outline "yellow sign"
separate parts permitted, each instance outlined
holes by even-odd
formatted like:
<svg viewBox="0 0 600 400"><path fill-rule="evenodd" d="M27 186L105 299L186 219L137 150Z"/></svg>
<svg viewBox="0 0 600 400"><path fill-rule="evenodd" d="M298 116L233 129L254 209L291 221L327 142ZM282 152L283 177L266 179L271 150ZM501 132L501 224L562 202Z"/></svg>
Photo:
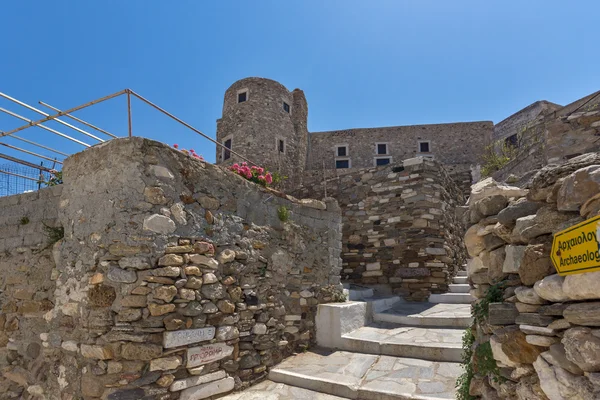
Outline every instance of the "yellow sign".
<svg viewBox="0 0 600 400"><path fill-rule="evenodd" d="M558 273L562 276L587 272L600 271L600 245L597 238L600 237L600 216L597 216L555 234L552 247L551 258Z"/></svg>

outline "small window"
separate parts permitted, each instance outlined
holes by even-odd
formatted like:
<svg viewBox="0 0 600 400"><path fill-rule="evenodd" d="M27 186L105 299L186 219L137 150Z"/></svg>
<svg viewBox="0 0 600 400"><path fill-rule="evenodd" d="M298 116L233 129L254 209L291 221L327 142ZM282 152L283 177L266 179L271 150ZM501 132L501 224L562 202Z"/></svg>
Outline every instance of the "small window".
<svg viewBox="0 0 600 400"><path fill-rule="evenodd" d="M226 160L230 158L231 156L231 151L232 139L228 139L224 142L223 155L223 160Z"/></svg>
<svg viewBox="0 0 600 400"><path fill-rule="evenodd" d="M377 154L384 155L388 154L387 145L388 144L382 143L378 144L376 145Z"/></svg>
<svg viewBox="0 0 600 400"><path fill-rule="evenodd" d="M288 104L285 102L283 102L283 110L288 113L290 112L290 108L289 104Z"/></svg>
<svg viewBox="0 0 600 400"><path fill-rule="evenodd" d="M337 149L336 155L339 157L344 157L348 155L347 146L338 146Z"/></svg>
<svg viewBox="0 0 600 400"><path fill-rule="evenodd" d="M337 160L335 161L336 165L336 169L345 169L350 168L350 161L347 159L343 160Z"/></svg>
<svg viewBox="0 0 600 400"><path fill-rule="evenodd" d="M241 103L247 101L247 91L243 91L243 92L238 93L238 103Z"/></svg>
<svg viewBox="0 0 600 400"><path fill-rule="evenodd" d="M424 153L429 153L430 151L430 143L428 142L419 142L419 152Z"/></svg>
<svg viewBox="0 0 600 400"><path fill-rule="evenodd" d="M376 166L380 166L387 165L390 163L390 158L377 158L376 161Z"/></svg>
<svg viewBox="0 0 600 400"><path fill-rule="evenodd" d="M505 139L505 144L506 146L514 148L518 148L519 146L518 142L518 138L517 134L515 134L510 136Z"/></svg>
<svg viewBox="0 0 600 400"><path fill-rule="evenodd" d="M278 140L278 148L279 152L284 153L285 151L285 145L284 140L280 140L282 139Z"/></svg>

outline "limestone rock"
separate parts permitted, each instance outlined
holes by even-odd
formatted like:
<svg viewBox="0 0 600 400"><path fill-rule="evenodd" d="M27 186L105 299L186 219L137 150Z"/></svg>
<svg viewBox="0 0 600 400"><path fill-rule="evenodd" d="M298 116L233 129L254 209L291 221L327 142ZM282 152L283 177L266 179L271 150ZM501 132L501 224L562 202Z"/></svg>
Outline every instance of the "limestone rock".
<svg viewBox="0 0 600 400"><path fill-rule="evenodd" d="M485 250L485 245L484 241L482 237L478 235L479 230L483 228L479 225L473 225L466 231L464 239L464 243L470 256L474 257L478 256L481 252Z"/></svg>
<svg viewBox="0 0 600 400"><path fill-rule="evenodd" d="M548 165L542 168L534 177L530 185L530 190L528 195L528 199L536 201L545 201L554 185L560 178L565 177L580 169L590 165L600 165L600 153L590 153L572 158L565 163L559 166L553 165Z"/></svg>
<svg viewBox="0 0 600 400"><path fill-rule="evenodd" d="M128 283L133 283L137 281L137 275L135 271L120 269L122 268L110 267L106 277L113 282Z"/></svg>
<svg viewBox="0 0 600 400"><path fill-rule="evenodd" d="M170 234L176 231L176 227L175 222L168 217L158 214L154 214L145 218L143 224L143 229L149 231L161 234Z"/></svg>
<svg viewBox="0 0 600 400"><path fill-rule="evenodd" d="M501 224L502 223L496 223L493 228L492 231L493 234L499 237L503 240L508 243L513 243L513 237L512 235L513 229Z"/></svg>
<svg viewBox="0 0 600 400"><path fill-rule="evenodd" d="M118 261L120 268L132 268L142 270L152 268L147 258L143 257L124 257Z"/></svg>
<svg viewBox="0 0 600 400"><path fill-rule="evenodd" d="M471 194L468 201L468 205L474 204L478 201L484 198L496 195L501 195L506 198L515 197L520 197L525 196L528 192L527 190L516 187L500 184L490 177L480 181L471 187Z"/></svg>
<svg viewBox="0 0 600 400"><path fill-rule="evenodd" d="M516 219L535 214L539 208L540 208L545 204L540 202L533 202L529 201L525 198L521 198L516 201L498 213L498 222L503 225L508 226L514 226Z"/></svg>
<svg viewBox="0 0 600 400"><path fill-rule="evenodd" d="M560 211L579 211L579 208L589 199L596 195L600 192L600 165L591 165L577 170L565 178L558 192L557 201L557 206Z"/></svg>
<svg viewBox="0 0 600 400"><path fill-rule="evenodd" d="M226 314L230 314L234 313L235 309L235 304L228 300L219 300L217 304L218 310Z"/></svg>
<svg viewBox="0 0 600 400"><path fill-rule="evenodd" d="M580 214L584 219L588 219L600 214L600 193L599 193L589 199L581 206L580 210Z"/></svg>
<svg viewBox="0 0 600 400"><path fill-rule="evenodd" d="M175 254L166 254L159 259L158 264L160 266L179 266L184 264L184 261L182 256Z"/></svg>
<svg viewBox="0 0 600 400"><path fill-rule="evenodd" d="M183 203L176 203L171 206L170 210L173 217L174 217L175 221L181 225L187 225L187 218L185 210L185 207Z"/></svg>
<svg viewBox="0 0 600 400"><path fill-rule="evenodd" d="M156 299L162 300L168 303L172 301L175 296L178 292L178 290L176 286L161 286L155 289L154 288L153 297Z"/></svg>
<svg viewBox="0 0 600 400"><path fill-rule="evenodd" d="M564 346L567 359L571 361L584 371L589 372L600 372L600 330L595 330L585 327L577 327L566 330L562 342Z"/></svg>
<svg viewBox="0 0 600 400"><path fill-rule="evenodd" d="M491 233L487 235L483 236L485 249L488 251L492 251L501 247L505 245L506 243L504 240L497 236L492 233Z"/></svg>
<svg viewBox="0 0 600 400"><path fill-rule="evenodd" d="M600 302L589 302L585 303L577 303L569 305L566 307L563 313L564 318L570 323L577 325L600 326Z"/></svg>
<svg viewBox="0 0 600 400"><path fill-rule="evenodd" d="M164 371L177 369L182 363L181 357L177 356L170 356L172 357L167 357L155 359L151 360L150 365L150 371L158 371L156 370Z"/></svg>
<svg viewBox="0 0 600 400"><path fill-rule="evenodd" d="M167 203L168 201L164 195L164 191L159 187L145 187L144 191L144 195L147 202L156 205L162 205Z"/></svg>
<svg viewBox="0 0 600 400"><path fill-rule="evenodd" d="M222 326L217 329L215 338L220 341L225 341L235 339L239 337L239 331L237 327L233 326Z"/></svg>
<svg viewBox="0 0 600 400"><path fill-rule="evenodd" d="M487 268L479 271L469 276L469 278L473 283L478 284L489 284L488 269L487 271Z"/></svg>
<svg viewBox="0 0 600 400"><path fill-rule="evenodd" d="M124 359L129 360L138 360L149 361L156 358L160 357L162 354L162 346L153 344L143 343L132 343L131 342L123 344L121 351L121 355Z"/></svg>
<svg viewBox="0 0 600 400"><path fill-rule="evenodd" d="M470 259L469 260L467 264L467 271L469 276L474 273L486 268L483 264L482 259L481 257L474 257Z"/></svg>
<svg viewBox="0 0 600 400"><path fill-rule="evenodd" d="M576 364L569 360L567 358L564 346L562 343L558 343L551 345L547 352L540 353L544 360L551 364L562 368L574 374L579 375L583 374L583 371Z"/></svg>
<svg viewBox="0 0 600 400"><path fill-rule="evenodd" d="M208 285L209 284L213 284L219 281L215 274L211 273L207 273L203 275L203 283Z"/></svg>
<svg viewBox="0 0 600 400"><path fill-rule="evenodd" d="M101 360L106 360L114 358L113 352L111 348L107 346L81 344L80 349L82 357Z"/></svg>
<svg viewBox="0 0 600 400"><path fill-rule="evenodd" d="M585 378L577 376L559 367L550 365L540 356L533 364L534 367L540 380L540 385L545 394L551 400L570 400L574 399L591 400L595 398L590 384Z"/></svg>
<svg viewBox="0 0 600 400"><path fill-rule="evenodd" d="M148 308L152 316L159 316L175 311L176 306L173 304L166 304L162 305L151 303L149 305L148 303Z"/></svg>
<svg viewBox="0 0 600 400"><path fill-rule="evenodd" d="M229 249L225 249L219 254L217 258L219 262L223 264L232 262L235 258L235 251Z"/></svg>
<svg viewBox="0 0 600 400"><path fill-rule="evenodd" d="M180 267L174 266L166 266L168 267L157 268L152 270L153 275L159 277L179 277L181 273L181 271Z"/></svg>
<svg viewBox="0 0 600 400"><path fill-rule="evenodd" d="M537 375L533 373L533 374L520 379L519 380L516 387L515 392L518 400L549 400L541 388L539 379ZM533 366L531 369L534 372Z"/></svg>
<svg viewBox="0 0 600 400"><path fill-rule="evenodd" d="M187 281L185 285L186 288L193 289L200 289L203 283L203 282L202 278L194 276L190 276Z"/></svg>
<svg viewBox="0 0 600 400"><path fill-rule="evenodd" d="M579 274L569 275L565 277L562 289L565 295L572 300L583 300L600 299L600 271L595 272L591 272Z"/></svg>
<svg viewBox="0 0 600 400"><path fill-rule="evenodd" d="M190 262L204 266L213 269L217 269L219 265L218 261L211 257L208 257L204 255L200 254L192 254L194 255L190 255Z"/></svg>
<svg viewBox="0 0 600 400"><path fill-rule="evenodd" d="M522 303L537 305L545 303L545 300L538 295L532 288L524 287L519 287L515 289L515 294L518 300Z"/></svg>
<svg viewBox="0 0 600 400"><path fill-rule="evenodd" d="M213 300L217 300L223 298L225 294L225 289L223 285L219 283L212 284L203 284L201 291L202 295L209 299Z"/></svg>
<svg viewBox="0 0 600 400"><path fill-rule="evenodd" d="M551 274L555 271L550 258L550 249L547 245L539 244L537 245L530 245L525 248L522 255L522 260L517 271L521 280L524 285L533 285L538 281Z"/></svg>
<svg viewBox="0 0 600 400"><path fill-rule="evenodd" d="M510 367L515 367L521 364L531 364L538 356L543 351L540 347L527 343L525 334L520 331L519 327L513 325L497 329L491 337L490 342L494 359L495 359Z"/></svg>
<svg viewBox="0 0 600 400"><path fill-rule="evenodd" d="M574 217L574 216L556 211L550 207L546 206L539 209L536 214L517 219L515 225L512 236L514 238L520 238L521 240L528 241L542 235L556 232L560 230L562 225Z"/></svg>
<svg viewBox="0 0 600 400"><path fill-rule="evenodd" d="M483 198L476 203L475 206L481 214L485 217L497 214L508 205L508 199L504 196L499 194L488 197Z"/></svg>
<svg viewBox="0 0 600 400"><path fill-rule="evenodd" d="M490 252L488 257L489 261L487 263L489 282L493 284L498 282L504 279L506 275L503 271L503 264L505 260L505 247L501 247L497 249Z"/></svg>
<svg viewBox="0 0 600 400"><path fill-rule="evenodd" d="M560 339L556 337L537 335L526 335L526 339L527 343L538 346L543 347L549 347L554 344L560 341Z"/></svg>
<svg viewBox="0 0 600 400"><path fill-rule="evenodd" d="M517 273L521 264L524 254L526 246L509 245L505 247L505 253L506 255L503 264L502 271L505 273Z"/></svg>
<svg viewBox="0 0 600 400"><path fill-rule="evenodd" d="M535 283L534 288L536 294L543 299L553 302L560 302L568 300L568 298L564 293L562 287L563 287L564 277L554 274L555 275L550 275Z"/></svg>

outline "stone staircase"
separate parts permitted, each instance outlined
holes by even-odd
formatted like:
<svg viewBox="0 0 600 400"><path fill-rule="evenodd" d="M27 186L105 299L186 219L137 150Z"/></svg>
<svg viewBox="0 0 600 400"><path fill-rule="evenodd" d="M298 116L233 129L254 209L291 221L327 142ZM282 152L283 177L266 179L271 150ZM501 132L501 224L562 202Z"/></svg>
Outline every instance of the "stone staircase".
<svg viewBox="0 0 600 400"><path fill-rule="evenodd" d="M459 363L461 359L463 330L471 323L468 287L465 274L461 273L454 281L449 296L441 295L441 300L450 299L456 303L444 302L408 303L395 296L380 296L373 288L353 287L349 292L349 302L320 305L317 320L317 342L319 347L289 358L272 369L269 374L270 381L261 384L264 390L254 387L247 395L256 397L227 397L227 399L306 399L323 400L346 399L375 400L410 399L428 400L455 399L455 380L463 372Z"/></svg>
<svg viewBox="0 0 600 400"><path fill-rule="evenodd" d="M452 284L449 285L449 292L442 294L434 294L430 295L429 300L430 303L438 303L461 304L471 304L476 299L469 293L470 287L467 281L467 271L459 271Z"/></svg>

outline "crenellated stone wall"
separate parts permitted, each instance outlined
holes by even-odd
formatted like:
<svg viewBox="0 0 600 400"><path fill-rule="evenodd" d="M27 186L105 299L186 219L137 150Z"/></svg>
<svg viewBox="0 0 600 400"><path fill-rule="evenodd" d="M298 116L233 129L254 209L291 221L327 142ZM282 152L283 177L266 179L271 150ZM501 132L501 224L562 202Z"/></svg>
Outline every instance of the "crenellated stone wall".
<svg viewBox="0 0 600 400"><path fill-rule="evenodd" d="M50 248L18 246L0 265L3 270L0 357L0 398L97 399L200 399L242 388L266 376L269 367L315 340L314 316L319 303L343 300L340 282L340 209L335 201L298 200L256 185L228 171L191 158L162 144L139 138L111 140L68 158L63 167L64 184L50 192L59 194L51 203L65 236ZM12 197L1 201L26 201ZM30 291L19 290L26 284Z"/></svg>
<svg viewBox="0 0 600 400"><path fill-rule="evenodd" d="M433 293L445 293L451 280L465 260L464 248L461 242L463 228L454 215L454 207L464 203L462 192L439 163L422 158L414 158L391 166L351 171L323 181L323 176L305 174L305 185L295 193L300 197L322 198L326 194L338 200L342 211L343 227L342 246L343 269L342 276L343 282L368 285L377 285L412 301L424 301Z"/></svg>
<svg viewBox="0 0 600 400"><path fill-rule="evenodd" d="M473 377L463 382L472 397L486 399L555 400L600 398L600 290L600 272L580 273L564 277L558 275L550 257L554 234L585 220L600 215L600 153L589 153L572 159L560 166L550 165L539 170L525 189L497 183L490 178L474 185L468 205L462 209L464 222L472 224L465 235L465 244L471 258L468 265L469 280L472 286L471 293L478 298L473 309L475 321L464 342L473 344L467 350L471 360L467 366Z"/></svg>

